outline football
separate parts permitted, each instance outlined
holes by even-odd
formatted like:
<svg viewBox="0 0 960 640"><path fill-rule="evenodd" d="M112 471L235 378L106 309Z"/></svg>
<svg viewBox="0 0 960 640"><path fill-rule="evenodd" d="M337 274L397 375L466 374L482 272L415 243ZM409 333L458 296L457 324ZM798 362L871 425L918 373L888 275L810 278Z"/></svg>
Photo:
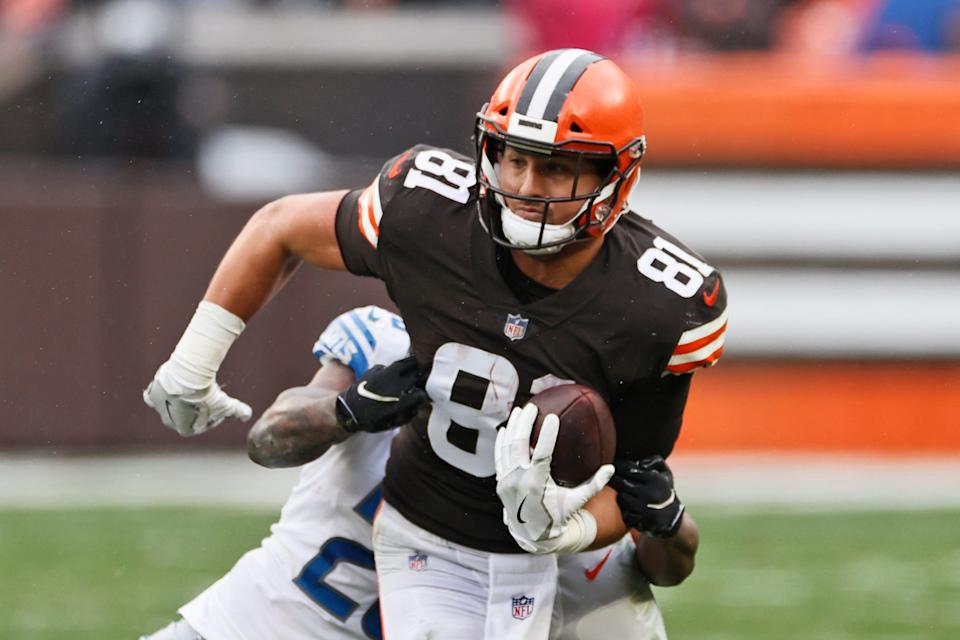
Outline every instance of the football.
<svg viewBox="0 0 960 640"><path fill-rule="evenodd" d="M558 485L569 487L576 486L589 479L601 465L613 462L616 443L615 425L609 409L603 398L591 388L576 384L565 384L550 388L537 394L529 400L538 407L538 415L531 434L531 446L535 445L538 439L544 416L553 413L559 417L560 426L551 464L551 475Z"/></svg>

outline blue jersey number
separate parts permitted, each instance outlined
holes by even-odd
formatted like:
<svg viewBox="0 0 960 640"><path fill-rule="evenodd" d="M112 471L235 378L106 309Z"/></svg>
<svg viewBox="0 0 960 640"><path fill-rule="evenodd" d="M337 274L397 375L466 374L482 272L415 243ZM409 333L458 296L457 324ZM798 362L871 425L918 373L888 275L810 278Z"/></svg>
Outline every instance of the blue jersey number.
<svg viewBox="0 0 960 640"><path fill-rule="evenodd" d="M358 609L358 603L325 582L326 577L342 562L348 563L370 570L375 570L374 555L372 551L359 542L339 537L335 537L324 542L319 551L305 566L293 581L299 588L319 606L341 621L345 621ZM366 636L374 640L382 640L378 599L365 612L361 621L361 627ZM354 507L354 511L366 521L371 523L381 500L381 492L379 484Z"/></svg>

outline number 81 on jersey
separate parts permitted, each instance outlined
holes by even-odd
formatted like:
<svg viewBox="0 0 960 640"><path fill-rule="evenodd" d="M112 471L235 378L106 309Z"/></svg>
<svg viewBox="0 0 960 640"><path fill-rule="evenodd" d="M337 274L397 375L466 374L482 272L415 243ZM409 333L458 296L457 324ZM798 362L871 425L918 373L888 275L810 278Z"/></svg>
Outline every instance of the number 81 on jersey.
<svg viewBox="0 0 960 640"><path fill-rule="evenodd" d="M691 298L702 286L706 277L713 273L714 268L669 241L658 236L653 239L653 246L647 249L636 262L640 273L656 282L663 283L667 288L683 298Z"/></svg>

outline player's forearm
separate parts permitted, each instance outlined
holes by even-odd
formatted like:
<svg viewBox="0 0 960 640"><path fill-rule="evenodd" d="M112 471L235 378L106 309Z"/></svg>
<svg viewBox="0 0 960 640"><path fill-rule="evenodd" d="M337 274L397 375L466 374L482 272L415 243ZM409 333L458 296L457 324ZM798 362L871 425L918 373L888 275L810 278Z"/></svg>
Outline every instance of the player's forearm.
<svg viewBox="0 0 960 640"><path fill-rule="evenodd" d="M594 549L604 547L621 539L628 532L628 527L623 521L616 500L616 493L611 487L606 487L585 505L585 509L593 515L597 523L597 535L595 540L587 549Z"/></svg>
<svg viewBox="0 0 960 640"><path fill-rule="evenodd" d="M234 241L220 263L203 298L227 309L246 321L258 311L274 292L279 289L300 263L299 259L290 251L280 230L282 225L281 219L284 214L278 201L267 205L254 214Z"/></svg>
<svg viewBox="0 0 960 640"><path fill-rule="evenodd" d="M669 538L656 538L641 534L636 538L637 550L637 557L641 570L652 584L660 586L674 586L681 583L692 573L695 563L695 557L699 543L699 533L695 522L689 514L684 513L681 525L676 534Z"/></svg>
<svg viewBox="0 0 960 640"><path fill-rule="evenodd" d="M321 395L307 388L286 390L263 415L249 432L247 442L249 458L258 464L271 468L299 466L318 458L331 446L345 439L350 435L338 425L335 414L336 391L331 391Z"/></svg>

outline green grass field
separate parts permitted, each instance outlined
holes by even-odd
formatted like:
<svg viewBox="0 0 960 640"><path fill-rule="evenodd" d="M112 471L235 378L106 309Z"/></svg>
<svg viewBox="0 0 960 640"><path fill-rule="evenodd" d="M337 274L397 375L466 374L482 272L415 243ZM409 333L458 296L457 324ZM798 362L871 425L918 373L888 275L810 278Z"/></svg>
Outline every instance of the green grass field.
<svg viewBox="0 0 960 640"><path fill-rule="evenodd" d="M956 512L809 514L727 513L714 509L697 509L703 541L696 573L680 588L657 590L672 639L880 639L960 639L960 515ZM114 509L72 510L0 510L0 639L130 639L170 621L177 606L220 576L240 554L259 543L274 518L274 513L213 509Z"/></svg>

